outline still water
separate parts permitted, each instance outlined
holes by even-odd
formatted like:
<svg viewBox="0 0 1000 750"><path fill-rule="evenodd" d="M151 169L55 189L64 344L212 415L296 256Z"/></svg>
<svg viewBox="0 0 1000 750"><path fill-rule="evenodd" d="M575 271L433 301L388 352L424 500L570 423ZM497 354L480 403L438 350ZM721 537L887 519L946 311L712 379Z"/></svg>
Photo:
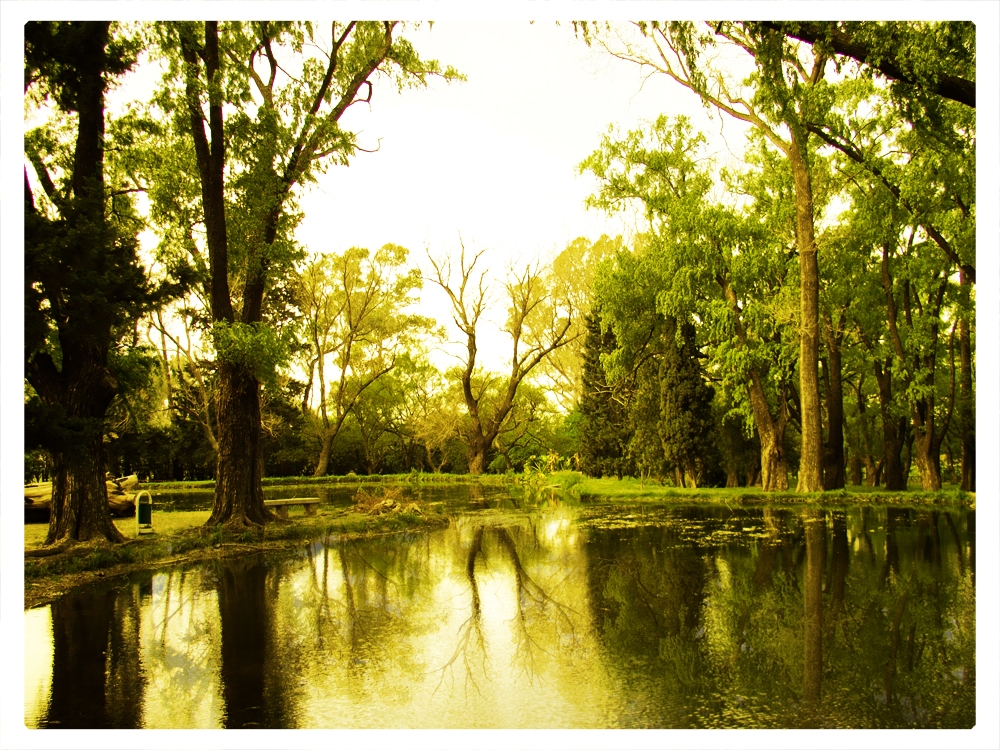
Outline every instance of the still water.
<svg viewBox="0 0 1000 750"><path fill-rule="evenodd" d="M50 605L26 611L26 723L29 727L536 728L666 727L972 727L975 723L975 512L873 508L832 509L641 506L522 495L516 489L451 487L424 490L420 500L447 502L455 520L443 531L351 541L324 537L285 555L256 555L129 577L70 593Z"/></svg>

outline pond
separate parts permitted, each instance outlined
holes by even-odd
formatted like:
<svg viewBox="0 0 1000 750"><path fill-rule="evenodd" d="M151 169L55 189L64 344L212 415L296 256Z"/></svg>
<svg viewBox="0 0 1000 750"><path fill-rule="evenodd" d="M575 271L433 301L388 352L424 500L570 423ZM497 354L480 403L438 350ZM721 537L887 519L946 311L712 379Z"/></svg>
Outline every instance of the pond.
<svg viewBox="0 0 1000 750"><path fill-rule="evenodd" d="M116 727L431 728L972 727L975 723L975 512L869 507L844 509L736 508L580 501L510 488L453 486L422 489L421 501L446 503L455 520L447 530L350 541L329 536L282 555L255 555L128 577L69 593L50 605L26 611L25 723L30 727Z"/></svg>

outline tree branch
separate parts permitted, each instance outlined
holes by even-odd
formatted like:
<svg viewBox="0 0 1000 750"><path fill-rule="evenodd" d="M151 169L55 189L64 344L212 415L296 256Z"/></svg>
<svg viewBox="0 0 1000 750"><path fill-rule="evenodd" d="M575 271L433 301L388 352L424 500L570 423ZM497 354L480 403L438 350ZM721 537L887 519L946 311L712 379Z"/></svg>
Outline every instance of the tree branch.
<svg viewBox="0 0 1000 750"><path fill-rule="evenodd" d="M876 56L867 45L856 40L847 32L837 28L834 23L806 22L777 22L761 21L759 25L772 29L789 37L812 44L819 42L829 45L834 52L870 66L887 78L908 84L973 108L976 106L976 82L943 72L937 82L926 82L918 81L904 70L901 61L891 54L884 54L878 63L872 63Z"/></svg>

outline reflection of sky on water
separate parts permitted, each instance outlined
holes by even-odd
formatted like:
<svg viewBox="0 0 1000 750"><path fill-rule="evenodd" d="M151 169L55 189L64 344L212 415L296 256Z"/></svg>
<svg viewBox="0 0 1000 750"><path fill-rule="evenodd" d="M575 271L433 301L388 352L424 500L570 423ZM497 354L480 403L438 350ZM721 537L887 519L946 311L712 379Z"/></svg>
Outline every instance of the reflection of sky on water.
<svg viewBox="0 0 1000 750"><path fill-rule="evenodd" d="M144 726L148 728L197 727L217 726L224 708L218 683L219 663L218 649L220 640L217 597L214 591L201 589L201 574L177 571L154 575L150 584L152 595L142 613L140 638L143 645L142 660L146 681L143 702Z"/></svg>
<svg viewBox="0 0 1000 750"><path fill-rule="evenodd" d="M726 511L665 508L634 512L556 504L520 516L505 509L461 516L445 531L312 545L284 557L253 556L121 581L109 596L92 596L57 612L49 606L26 612L25 719L30 727L68 721L52 690L52 676L90 663L59 642L53 618L81 611L113 622L105 701L140 693L142 705L133 712L108 710L109 720L155 727L274 726L305 727L552 727L796 725L805 706L800 690L820 673L803 659L803 627L812 613L802 611L804 581L822 579L823 711L818 724L902 725L930 721L936 696L956 701L941 720L962 722L961 687L974 684L974 538L963 515L874 509L823 514L826 541L809 541L798 511ZM885 678L890 644L898 668Z"/></svg>
<svg viewBox="0 0 1000 750"><path fill-rule="evenodd" d="M53 638L52 631L51 612L48 606L25 611L24 636L25 640L24 649L25 661L24 670L25 704L25 723L29 726L36 726L39 719L38 712L48 705L51 692Z"/></svg>

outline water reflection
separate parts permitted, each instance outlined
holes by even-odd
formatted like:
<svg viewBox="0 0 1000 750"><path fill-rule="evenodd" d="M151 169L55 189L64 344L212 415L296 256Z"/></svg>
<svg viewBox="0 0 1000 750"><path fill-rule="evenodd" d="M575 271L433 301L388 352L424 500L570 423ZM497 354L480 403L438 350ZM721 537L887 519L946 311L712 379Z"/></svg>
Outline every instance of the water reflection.
<svg viewBox="0 0 1000 750"><path fill-rule="evenodd" d="M561 504L551 497L542 507L516 514L506 502L463 516L444 531L360 540L322 539L284 557L254 556L122 581L69 594L42 611L26 613L26 650L34 687L26 693L26 723L37 727L811 727L970 726L975 723L974 513L875 508L839 510L648 508Z"/></svg>

